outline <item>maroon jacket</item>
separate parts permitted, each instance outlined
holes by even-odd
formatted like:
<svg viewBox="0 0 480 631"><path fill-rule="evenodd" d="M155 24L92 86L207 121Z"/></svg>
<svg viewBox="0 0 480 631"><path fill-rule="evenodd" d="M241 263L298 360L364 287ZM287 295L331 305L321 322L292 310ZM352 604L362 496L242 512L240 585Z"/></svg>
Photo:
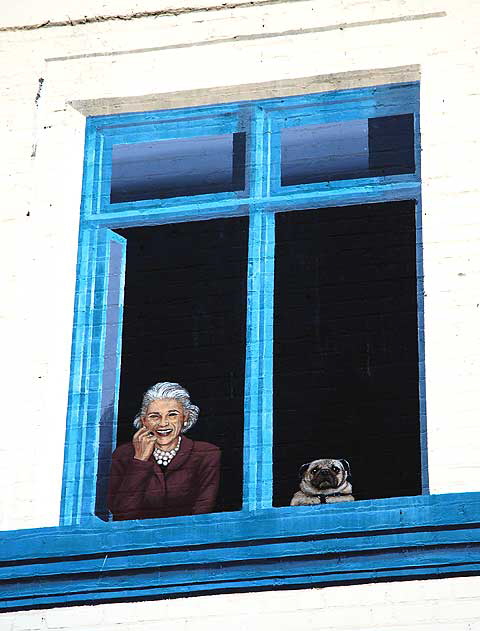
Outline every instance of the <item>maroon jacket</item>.
<svg viewBox="0 0 480 631"><path fill-rule="evenodd" d="M122 445L113 452L109 484L108 506L113 515L114 520L121 520L155 518L208 513L213 511L219 484L220 458L220 450L213 444L192 440L182 435L180 450L166 468L158 465L152 455L148 461L134 459L134 449L131 443Z"/></svg>

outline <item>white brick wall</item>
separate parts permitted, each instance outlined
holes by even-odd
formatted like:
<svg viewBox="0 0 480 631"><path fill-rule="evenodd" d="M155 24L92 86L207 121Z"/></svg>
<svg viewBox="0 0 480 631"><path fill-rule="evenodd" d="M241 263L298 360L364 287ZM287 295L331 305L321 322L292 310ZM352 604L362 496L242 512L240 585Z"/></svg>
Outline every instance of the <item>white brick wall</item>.
<svg viewBox="0 0 480 631"><path fill-rule="evenodd" d="M431 490L435 493L480 490L478 441L480 353L480 186L477 172L480 143L479 40L480 4L471 0L318 0L242 3L219 9L222 3L207 1L112 0L73 2L23 0L1 9L0 22L2 201L0 214L1 290L1 378L4 405L0 444L1 528L8 529L57 525L58 521L68 383L83 148L83 115L69 105L71 101L89 102L96 113L112 111L115 99L156 100L175 92L221 88L225 101L244 84L293 80L301 91L313 76L340 77L341 73L358 72L372 84L381 82L383 68L418 65L421 76L423 202L428 436ZM407 619L418 629L474 629L478 627L478 579L452 579L440 581L214 597L134 605L115 605L4 615L0 620L6 629L115 628L152 628L168 618L170 629L224 626L226 610L237 612L228 617L228 625L239 629L270 625L281 629L296 625L310 629L407 628ZM141 12L156 12L156 16L21 30L21 26ZM208 11L184 12L186 7L218 7ZM37 105L35 101L40 77L45 79ZM30 465L26 467L24 435L27 439Z"/></svg>
<svg viewBox="0 0 480 631"><path fill-rule="evenodd" d="M0 614L0 630L5 631L58 631L67 629L73 631L157 631L164 628L173 631L248 631L260 629L266 631L290 631L294 629L306 629L310 631L437 631L478 631L480 627L480 578L455 578L430 581L419 581L274 592L222 595L152 602L112 604Z"/></svg>

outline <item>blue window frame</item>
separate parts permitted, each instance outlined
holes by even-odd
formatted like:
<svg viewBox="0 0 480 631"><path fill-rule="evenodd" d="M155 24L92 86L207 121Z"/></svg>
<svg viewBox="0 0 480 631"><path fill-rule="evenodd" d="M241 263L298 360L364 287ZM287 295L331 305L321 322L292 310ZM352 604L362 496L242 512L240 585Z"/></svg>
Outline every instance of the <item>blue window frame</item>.
<svg viewBox="0 0 480 631"><path fill-rule="evenodd" d="M3 610L164 597L182 593L197 594L217 592L473 574L480 572L479 509L478 494L428 495L426 448L419 119L419 84L407 83L297 97L146 113L87 118L84 174L61 519L60 527L7 533L0 558ZM420 433L422 444L422 495L371 500L318 507L272 507L272 494L274 246L276 213L389 202L413 200L416 210ZM122 330L123 284L125 269L125 240L117 231L123 228L243 216L249 217L248 289L246 335L244 485L242 510L228 513L109 523L105 519L104 485L115 434L120 368L118 361ZM244 133L245 176L240 185L220 185L226 190L189 195L186 190L176 197L111 203L112 152L113 146L212 136L225 138ZM300 164L291 179L282 178L282 165L288 170L295 161L295 132L315 138L329 136L341 155L343 140L337 126L346 125L355 138L355 164L348 164L337 154L328 162L328 152L309 147L309 161L318 165L318 180ZM373 129L361 122L376 117L384 131L394 116L408 126L413 124L414 142L412 151L397 141L398 155L365 156L366 133L380 154L385 148ZM282 162L282 130L285 143L292 143ZM330 178L332 164L346 179Z"/></svg>
<svg viewBox="0 0 480 631"><path fill-rule="evenodd" d="M125 240L115 231L123 228L248 215L249 221L246 342L243 512L272 508L273 360L273 317L275 237L276 212L401 200L415 200L418 232L420 228L419 85L411 83L270 100L146 113L95 117L87 119L84 193L81 217L77 295L62 507L62 525L82 524L96 519L95 514L106 518L105 489L117 422L122 310L122 286L125 264ZM423 493L428 492L425 440L421 249L417 248L417 290L419 313L419 352ZM198 163L199 176L216 192L199 191L198 184L184 190L175 182L175 165L189 174ZM118 193L122 174L128 173L128 159L140 175L130 192ZM231 173L239 170L231 153L236 139L241 139L245 170L239 180ZM219 154L210 183L201 151ZM372 163L371 146L380 147ZM382 137L387 137L387 151L382 151ZM374 122L381 128L375 137ZM225 173L221 173L221 162L226 162ZM139 146L145 156L141 164ZM165 190L175 196L165 197Z"/></svg>

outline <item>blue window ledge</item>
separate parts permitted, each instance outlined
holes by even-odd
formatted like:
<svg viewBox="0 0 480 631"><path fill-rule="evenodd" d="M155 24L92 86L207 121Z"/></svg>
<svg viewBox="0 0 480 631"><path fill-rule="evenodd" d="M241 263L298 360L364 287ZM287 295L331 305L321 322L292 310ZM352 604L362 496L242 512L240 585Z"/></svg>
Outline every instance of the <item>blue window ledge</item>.
<svg viewBox="0 0 480 631"><path fill-rule="evenodd" d="M136 600L169 598L175 596L294 587L307 587L479 574L480 568L480 492L373 500L329 506L282 508L246 513L228 513L143 521L104 523L97 520L83 526L23 530L4 533L1 549L1 586L0 607L2 611Z"/></svg>

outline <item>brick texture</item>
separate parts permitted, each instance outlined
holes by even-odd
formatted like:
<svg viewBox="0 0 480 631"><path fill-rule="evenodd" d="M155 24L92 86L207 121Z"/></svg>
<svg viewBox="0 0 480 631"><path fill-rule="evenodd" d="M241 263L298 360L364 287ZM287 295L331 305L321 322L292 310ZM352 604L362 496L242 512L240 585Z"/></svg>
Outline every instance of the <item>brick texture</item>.
<svg viewBox="0 0 480 631"><path fill-rule="evenodd" d="M452 3L445 0L326 0L218 3L196 0L189 2L120 1L87 2L29 1L10 6L0 17L2 196L0 223L2 286L2 384L4 388L2 436L0 443L1 529L54 526L58 523L65 430L85 118L73 105L81 103L95 113L111 113L122 99L160 104L171 96L179 108L200 92L216 101L236 100L238 92L262 95L261 83L268 82L267 96L284 81L304 92L317 76L331 86L381 83L387 68L417 67L421 81L422 157L428 446L431 493L478 491L480 484L478 437L480 353L480 191L478 167L480 93L478 89L480 5L469 0ZM473 631L480 628L479 579L458 578L433 581L198 598L168 602L115 605L5 614L0 617L1 629L153 629L166 622L170 630L231 628L386 629Z"/></svg>

